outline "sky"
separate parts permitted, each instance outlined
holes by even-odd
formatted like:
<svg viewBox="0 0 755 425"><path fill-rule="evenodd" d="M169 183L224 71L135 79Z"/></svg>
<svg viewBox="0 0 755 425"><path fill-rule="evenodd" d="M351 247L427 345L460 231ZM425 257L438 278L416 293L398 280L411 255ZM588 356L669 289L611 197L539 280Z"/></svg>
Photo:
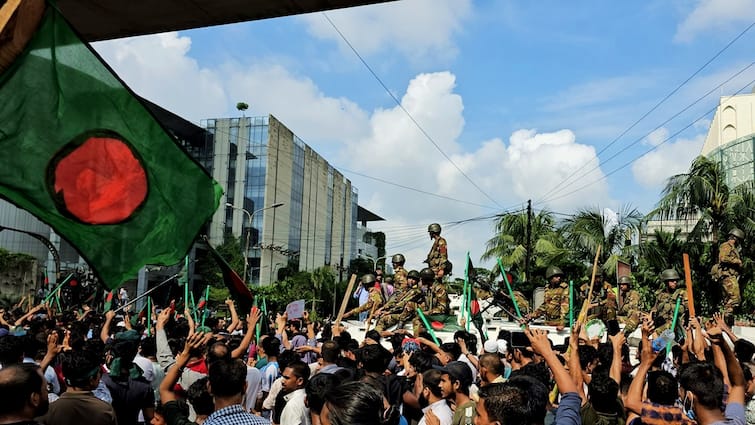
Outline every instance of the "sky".
<svg viewBox="0 0 755 425"><path fill-rule="evenodd" d="M386 219L369 225L372 230L386 232L388 254L404 253L409 268L421 268L431 244L425 229L435 221L443 226L451 261L461 269L467 251L477 264L493 231L495 214L522 210L530 198L535 212L546 209L563 218L582 209L616 209L628 204L646 213L656 204L667 177L687 170L692 160L699 154L720 96L751 92L755 81L755 27L755 0L651 0L643 2L535 2L448 0L404 0L369 6L101 42L93 46L131 88L140 95L199 125L201 119L239 116L237 101L250 104L246 115L274 115L352 181L359 191L359 204Z"/></svg>

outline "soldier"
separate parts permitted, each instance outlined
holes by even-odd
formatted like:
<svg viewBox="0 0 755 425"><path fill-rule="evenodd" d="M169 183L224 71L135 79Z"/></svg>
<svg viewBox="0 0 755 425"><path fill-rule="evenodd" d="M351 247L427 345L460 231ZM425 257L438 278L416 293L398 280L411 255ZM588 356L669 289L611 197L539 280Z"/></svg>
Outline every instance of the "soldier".
<svg viewBox="0 0 755 425"><path fill-rule="evenodd" d="M440 236L441 230L441 226L437 223L433 223L428 226L428 231L430 238L434 241L430 251L425 262L435 273L437 278L443 278L445 268L448 261L447 248L446 240Z"/></svg>
<svg viewBox="0 0 755 425"><path fill-rule="evenodd" d="M361 283L363 287L363 290L369 291L368 300L363 304L343 314L343 318L346 318L354 314L359 314L359 313L372 311L373 307L376 311L383 303L383 297L380 289L375 285L376 279L375 275L371 274L366 274L361 278Z"/></svg>
<svg viewBox="0 0 755 425"><path fill-rule="evenodd" d="M726 323L733 326L733 318L734 310L741 304L741 298L738 280L742 263L737 247L745 237L743 231L737 228L733 228L728 234L728 240L720 246L717 267L717 272L713 275L720 283L724 293L724 306L723 313Z"/></svg>
<svg viewBox="0 0 755 425"><path fill-rule="evenodd" d="M619 287L619 301L618 320L625 325L624 332L628 337L639 325L641 308L640 307L641 300L638 292L632 289L632 279L628 276L622 276L618 279Z"/></svg>
<svg viewBox="0 0 755 425"><path fill-rule="evenodd" d="M436 277L436 273L430 268L425 268L420 272L421 286L424 292L425 297L413 306L409 306L415 315L413 323L413 334L418 335L424 328L423 323L416 313L416 307L420 308L426 317L439 315L447 317L450 311L449 300L445 285L442 280ZM445 320L445 317L440 318Z"/></svg>
<svg viewBox="0 0 755 425"><path fill-rule="evenodd" d="M569 310L569 292L568 285L562 281L564 274L561 269L555 266L549 266L546 270L546 278L549 282L549 286L545 291L543 304L531 313L524 317L528 320L544 316L546 324L556 326L558 330L562 330Z"/></svg>
<svg viewBox="0 0 755 425"><path fill-rule="evenodd" d="M402 325L413 317L407 310L413 311L416 305L416 301L420 299L423 294L422 290L419 285L420 277L420 273L414 270L407 273L407 287L402 290L399 288L393 298L382 308L376 311L375 316L380 317L374 329L379 332L398 323L400 328L404 326Z"/></svg>
<svg viewBox="0 0 755 425"><path fill-rule="evenodd" d="M400 288L405 286L407 277L407 271L404 267L405 261L405 256L399 253L392 256L391 260L394 271L393 280L394 286Z"/></svg>
<svg viewBox="0 0 755 425"><path fill-rule="evenodd" d="M663 331L671 327L672 323L677 299L681 298L679 313L677 317L677 324L681 325L686 308L687 303L686 294L686 289L678 286L678 282L680 278L675 269L666 269L661 273L660 278L663 283L663 288L656 292L656 302L651 312L657 320L656 331L659 335Z"/></svg>
<svg viewBox="0 0 755 425"><path fill-rule="evenodd" d="M590 308L588 312L588 318L597 318L605 322L616 319L616 310L617 308L616 295L611 284L604 280L602 271L600 268L596 271L595 284L593 288L593 297ZM589 290L589 283L585 283L580 287L582 300L587 297Z"/></svg>

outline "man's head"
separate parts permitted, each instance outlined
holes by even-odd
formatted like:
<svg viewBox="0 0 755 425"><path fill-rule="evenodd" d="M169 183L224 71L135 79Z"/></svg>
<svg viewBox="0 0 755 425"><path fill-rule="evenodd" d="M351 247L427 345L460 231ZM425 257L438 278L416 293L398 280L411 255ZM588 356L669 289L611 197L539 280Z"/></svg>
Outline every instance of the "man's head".
<svg viewBox="0 0 755 425"><path fill-rule="evenodd" d="M335 375L328 373L320 373L313 376L307 383L305 387L305 391L307 399L307 404L312 414L319 415L325 402L326 395L341 383Z"/></svg>
<svg viewBox="0 0 755 425"><path fill-rule="evenodd" d="M394 268L394 269L405 264L405 259L404 255L399 253L392 256L391 261Z"/></svg>
<svg viewBox="0 0 755 425"><path fill-rule="evenodd" d="M212 395L207 390L208 377L203 377L191 384L187 392L187 398L194 409L197 415L209 416L215 409Z"/></svg>
<svg viewBox="0 0 755 425"><path fill-rule="evenodd" d="M407 282L409 286L413 286L417 284L418 283L420 279L420 275L418 271L416 270L410 270L407 274Z"/></svg>
<svg viewBox="0 0 755 425"><path fill-rule="evenodd" d="M19 418L30 421L37 417L45 414L49 408L47 385L46 381L39 367L34 364L11 364L0 369L0 401L0 420L8 418Z"/></svg>
<svg viewBox="0 0 755 425"><path fill-rule="evenodd" d="M426 371L422 375L423 382L422 380L423 387L419 398L421 406L425 407L442 398L442 394L440 386L441 378L442 374L439 370L431 369Z"/></svg>
<svg viewBox="0 0 755 425"><path fill-rule="evenodd" d="M324 342L321 347L321 356L324 363L333 364L337 362L340 353L340 349L335 341L330 340Z"/></svg>
<svg viewBox="0 0 755 425"><path fill-rule="evenodd" d="M535 379L527 376L520 376L503 383L487 385L480 389L477 405L477 415L474 420L475 425L488 425L496 423L503 425L515 424L530 425L540 425L544 422L548 397L548 390L544 385Z"/></svg>
<svg viewBox="0 0 755 425"><path fill-rule="evenodd" d="M440 235L441 231L441 225L437 223L433 223L428 226L428 231L430 238L433 238Z"/></svg>
<svg viewBox="0 0 755 425"><path fill-rule="evenodd" d="M744 238L744 233L741 229L737 228L733 228L729 231L728 236L728 240L733 240L735 244L737 243L741 243Z"/></svg>
<svg viewBox="0 0 755 425"><path fill-rule="evenodd" d="M370 289L371 288L375 285L376 279L376 275L370 274L366 274L362 276L361 282L362 286L366 289Z"/></svg>
<svg viewBox="0 0 755 425"><path fill-rule="evenodd" d="M611 378L607 373L594 373L588 386L589 390L588 392L591 403L596 411L606 413L613 413L617 411L618 407L617 400L619 388L618 383Z"/></svg>
<svg viewBox="0 0 755 425"><path fill-rule="evenodd" d="M505 369L503 364L500 359L499 355L496 353L486 353L479 357L479 372L482 382L489 383L497 377L503 375Z"/></svg>
<svg viewBox="0 0 755 425"><path fill-rule="evenodd" d="M626 292L630 290L632 286L632 281L630 277L628 276L620 276L618 280L619 286L621 290L621 292Z"/></svg>
<svg viewBox="0 0 755 425"><path fill-rule="evenodd" d="M546 279L551 286L557 286L561 281L564 275L564 274L560 268L552 265L546 269Z"/></svg>
<svg viewBox="0 0 755 425"><path fill-rule="evenodd" d="M458 393L469 395L469 388L473 382L472 370L463 362L457 361L453 361L446 364L444 367L438 368L442 373L441 377L440 386L443 399L444 398L453 398L457 392Z"/></svg>
<svg viewBox="0 0 755 425"><path fill-rule="evenodd" d="M675 269L667 269L662 271L660 276L662 281L664 282L666 288L670 290L675 290L678 284L679 279L680 279L679 275Z"/></svg>
<svg viewBox="0 0 755 425"><path fill-rule="evenodd" d="M358 361L366 372L382 374L387 368L391 358L390 352L379 344L370 344L361 349L358 356Z"/></svg>
<svg viewBox="0 0 755 425"><path fill-rule="evenodd" d="M280 353L280 342L277 338L273 337L267 337L261 341L260 346L264 354L268 357L277 357Z"/></svg>
<svg viewBox="0 0 755 425"><path fill-rule="evenodd" d="M307 364L301 361L293 361L284 370L282 376L283 379L282 384L283 391L287 393L303 388L308 382L310 374L310 370Z"/></svg>
<svg viewBox="0 0 755 425"><path fill-rule="evenodd" d="M647 376L647 394L648 400L654 403L664 405L674 405L677 398L679 389L677 380L670 372L660 371L650 371Z"/></svg>
<svg viewBox="0 0 755 425"><path fill-rule="evenodd" d="M435 278L435 273L431 268L427 267L423 268L420 272L420 280L422 284L422 286L431 286Z"/></svg>
<svg viewBox="0 0 755 425"><path fill-rule="evenodd" d="M680 391L680 397L690 404L684 408L690 407L697 412L698 409L713 410L721 410L723 406L723 376L720 370L711 363L704 362L686 363L682 368L679 375Z"/></svg>
<svg viewBox="0 0 755 425"><path fill-rule="evenodd" d="M93 390L98 386L101 375L101 369L99 359L96 355L90 351L83 350L81 351L72 351L63 358L62 368L66 383L69 387L73 387L85 390Z"/></svg>
<svg viewBox="0 0 755 425"><path fill-rule="evenodd" d="M209 382L208 391L216 398L225 398L240 397L246 391L246 367L242 360L220 360L211 364L209 370Z"/></svg>

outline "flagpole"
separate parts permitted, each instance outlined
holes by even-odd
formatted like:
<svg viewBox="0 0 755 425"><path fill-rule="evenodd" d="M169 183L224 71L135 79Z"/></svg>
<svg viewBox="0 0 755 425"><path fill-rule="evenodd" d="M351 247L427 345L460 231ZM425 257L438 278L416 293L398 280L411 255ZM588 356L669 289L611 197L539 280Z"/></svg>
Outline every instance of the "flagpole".
<svg viewBox="0 0 755 425"><path fill-rule="evenodd" d="M147 335L151 337L151 307L152 309L151 301L151 297L147 297Z"/></svg>
<svg viewBox="0 0 755 425"><path fill-rule="evenodd" d="M209 291L210 287L209 283L206 287L205 292L205 304L203 309L202 314L201 326L204 327L205 321L207 315L207 311L209 303Z"/></svg>
<svg viewBox="0 0 755 425"><path fill-rule="evenodd" d="M50 292L44 300L43 303L47 303L62 286L66 283L73 277L73 273L71 273L59 284Z"/></svg>
<svg viewBox="0 0 755 425"><path fill-rule="evenodd" d="M154 287L143 293L127 303L114 310L116 313L123 310L124 308L133 304L139 300L150 294L157 289L168 283L172 280L180 275L180 273L176 273Z"/></svg>
<svg viewBox="0 0 755 425"><path fill-rule="evenodd" d="M506 283L510 297L515 308L516 313L518 318L520 319L522 318L518 303L514 295L513 289L509 281L504 267L499 257L498 264L500 269L503 276L504 282Z"/></svg>

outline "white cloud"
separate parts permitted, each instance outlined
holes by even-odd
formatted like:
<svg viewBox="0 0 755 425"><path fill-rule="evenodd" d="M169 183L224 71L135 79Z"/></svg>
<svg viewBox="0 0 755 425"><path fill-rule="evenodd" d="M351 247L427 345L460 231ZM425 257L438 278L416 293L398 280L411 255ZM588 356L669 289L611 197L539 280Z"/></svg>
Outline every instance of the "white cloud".
<svg viewBox="0 0 755 425"><path fill-rule="evenodd" d="M468 0L440 1L432 0L404 0L376 5L338 10L327 12L328 16L360 54L369 55L384 51L398 51L412 61L418 63L436 58L444 61L454 57L458 50L452 39L453 35L461 31L465 20L472 14L472 2ZM307 24L310 33L318 38L336 41L344 51L349 49L335 30L322 14L317 13L301 17Z"/></svg>
<svg viewBox="0 0 755 425"><path fill-rule="evenodd" d="M732 24L747 23L752 22L755 18L755 0L699 0L695 7L678 26L675 36L675 41L682 42L687 42L691 41L702 32L729 29Z"/></svg>
<svg viewBox="0 0 755 425"><path fill-rule="evenodd" d="M657 146L664 142L668 137L669 132L667 128L661 127L651 132L645 139L644 143L653 146Z"/></svg>
<svg viewBox="0 0 755 425"><path fill-rule="evenodd" d="M694 158L699 155L705 138L705 134L701 134L691 139L679 139L675 141L661 145L656 144L657 148L641 157L632 164L632 172L635 180L641 185L647 188L657 188L665 184L667 179L674 175L686 172Z"/></svg>

